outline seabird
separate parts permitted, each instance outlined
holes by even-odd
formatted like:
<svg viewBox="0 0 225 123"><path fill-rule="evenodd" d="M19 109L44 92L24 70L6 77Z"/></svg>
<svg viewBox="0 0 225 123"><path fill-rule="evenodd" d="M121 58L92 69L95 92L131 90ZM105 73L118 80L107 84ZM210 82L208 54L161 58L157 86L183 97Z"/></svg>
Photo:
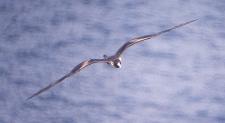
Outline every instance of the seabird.
<svg viewBox="0 0 225 123"><path fill-rule="evenodd" d="M134 38L128 41L121 46L114 55L110 56L103 55L104 58L102 59L90 59L82 62L76 66L68 73L56 81L50 84L44 88L43 88L35 93L26 99L28 100L38 95L56 85L64 80L69 77L79 72L83 69L90 65L91 65L95 63L106 63L110 65L115 68L121 68L121 56L124 51L129 47L133 45L149 39L151 39L155 37L160 36L162 34L170 31L180 27L191 23L198 20L199 19L194 19L196 20L193 20L180 24L168 29L152 34L148 35L146 35Z"/></svg>

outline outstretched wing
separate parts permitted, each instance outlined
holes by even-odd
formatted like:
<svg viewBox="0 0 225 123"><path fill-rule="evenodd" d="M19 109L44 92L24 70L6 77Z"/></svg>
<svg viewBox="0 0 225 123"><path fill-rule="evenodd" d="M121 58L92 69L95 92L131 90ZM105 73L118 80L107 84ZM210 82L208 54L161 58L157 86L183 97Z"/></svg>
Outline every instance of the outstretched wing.
<svg viewBox="0 0 225 123"><path fill-rule="evenodd" d="M161 31L157 33L152 34L139 37L131 39L131 40L127 42L119 48L120 49L116 52L116 56L119 57L120 57L123 52L129 47L137 43L141 42L145 40L150 39L154 37L160 36L162 34L170 31L183 26L198 20L199 19L194 19L196 20L193 20L180 24L168 29Z"/></svg>
<svg viewBox="0 0 225 123"><path fill-rule="evenodd" d="M108 59L89 59L91 60L87 60L82 62L76 66L67 74L62 77L56 81L52 83L51 83L47 86L44 88L43 88L26 99L28 100L40 94L45 91L46 91L57 84L61 82L67 78L79 72L84 68L94 63L98 63L100 62L104 63L108 61Z"/></svg>

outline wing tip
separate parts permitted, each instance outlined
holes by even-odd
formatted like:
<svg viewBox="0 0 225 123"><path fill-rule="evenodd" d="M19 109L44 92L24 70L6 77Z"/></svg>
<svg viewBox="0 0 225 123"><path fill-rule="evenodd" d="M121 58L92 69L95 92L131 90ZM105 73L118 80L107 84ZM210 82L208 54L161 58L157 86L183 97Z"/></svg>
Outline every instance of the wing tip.
<svg viewBox="0 0 225 123"><path fill-rule="evenodd" d="M40 91L37 92L27 98L26 97L26 101L32 100L31 99L41 93L40 92Z"/></svg>
<svg viewBox="0 0 225 123"><path fill-rule="evenodd" d="M24 100L27 101L31 100L34 96L33 95L29 97Z"/></svg>

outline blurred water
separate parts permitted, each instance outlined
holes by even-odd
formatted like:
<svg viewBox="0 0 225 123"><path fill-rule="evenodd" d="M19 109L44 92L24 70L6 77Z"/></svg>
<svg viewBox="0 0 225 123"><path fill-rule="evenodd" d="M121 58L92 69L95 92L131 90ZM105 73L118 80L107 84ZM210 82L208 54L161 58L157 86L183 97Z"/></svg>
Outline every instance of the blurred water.
<svg viewBox="0 0 225 123"><path fill-rule="evenodd" d="M0 78L1 82L0 91L0 123L22 123L26 122L33 123L47 122L52 123L90 123L164 123L172 122L189 123L197 123L201 122L208 123L225 123L225 76L225 64L224 21L225 17L224 12L225 4L223 0L214 1L206 0L174 0L164 1L142 0L137 1L81 0L37 0L33 1L29 0L0 0ZM92 66L45 93L29 101L24 100L38 90L67 73L75 65L88 58L101 58L103 54L111 55L124 43L131 38L156 32L195 18L200 18L199 21L166 34L160 37L132 47L125 52L121 69L112 69L106 65L98 64Z"/></svg>

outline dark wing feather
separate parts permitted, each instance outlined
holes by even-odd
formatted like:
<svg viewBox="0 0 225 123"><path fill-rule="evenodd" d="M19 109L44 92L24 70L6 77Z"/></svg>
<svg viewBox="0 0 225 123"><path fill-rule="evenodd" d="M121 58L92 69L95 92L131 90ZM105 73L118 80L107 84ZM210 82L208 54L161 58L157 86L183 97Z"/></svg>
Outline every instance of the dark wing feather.
<svg viewBox="0 0 225 123"><path fill-rule="evenodd" d="M123 46L119 48L120 49L116 52L116 56L119 57L120 57L123 52L129 47L137 43L141 42L145 40L150 39L154 37L160 36L162 34L170 31L180 27L188 24L198 20L199 19L194 19L196 20L192 20L178 25L168 29L161 31L157 33L143 36L132 39L124 44Z"/></svg>
<svg viewBox="0 0 225 123"><path fill-rule="evenodd" d="M51 83L47 86L44 88L43 88L37 92L35 93L31 96L26 99L28 100L40 94L45 91L46 91L57 84L61 82L67 78L77 73L84 68L94 63L102 62L104 63L108 61L107 59L89 59L91 60L87 60L82 62L76 66L67 74L62 77L56 81L52 83Z"/></svg>

